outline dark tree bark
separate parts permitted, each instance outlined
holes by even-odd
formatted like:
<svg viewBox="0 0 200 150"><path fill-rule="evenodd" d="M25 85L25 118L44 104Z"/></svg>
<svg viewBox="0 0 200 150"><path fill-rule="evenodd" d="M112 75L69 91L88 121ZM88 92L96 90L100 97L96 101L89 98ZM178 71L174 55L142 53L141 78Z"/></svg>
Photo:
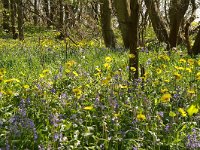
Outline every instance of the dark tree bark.
<svg viewBox="0 0 200 150"><path fill-rule="evenodd" d="M127 1L125 0L116 0L112 1L114 2L115 9L117 17L119 24L119 26L122 36L124 47L128 49L129 47L130 49L129 36L129 28L128 30L129 26L128 27L129 22L128 24L129 18L129 5Z"/></svg>
<svg viewBox="0 0 200 150"><path fill-rule="evenodd" d="M179 31L181 23L183 20L185 14L188 8L189 4L189 1L191 0L171 0L170 2L169 15L170 25L170 29L169 40L170 48L176 47L178 39Z"/></svg>
<svg viewBox="0 0 200 150"><path fill-rule="evenodd" d="M33 18L35 27L36 26L38 25L38 14L37 16L38 12L38 0L34 0L34 13L35 11Z"/></svg>
<svg viewBox="0 0 200 150"><path fill-rule="evenodd" d="M199 30L196 37L194 44L191 50L191 55L196 55L200 54L200 27L199 25Z"/></svg>
<svg viewBox="0 0 200 150"><path fill-rule="evenodd" d="M160 42L166 42L167 44L168 39L168 35L167 28L166 24L163 18L160 13L157 3L153 0L145 0L145 4L149 13L149 16L151 20L152 24L153 27L157 37Z"/></svg>
<svg viewBox="0 0 200 150"><path fill-rule="evenodd" d="M101 22L102 32L104 40L104 42L106 46L107 47L111 48L115 48L115 39L114 34L112 29L111 18L111 14L110 1L108 0L101 0L101 4L100 8L101 14Z"/></svg>
<svg viewBox="0 0 200 150"><path fill-rule="evenodd" d="M10 0L10 11L11 15L10 13L11 19L11 30L13 37L13 39L17 39L18 38L18 34L16 33L16 29L15 25L16 21L16 5L15 0Z"/></svg>
<svg viewBox="0 0 200 150"><path fill-rule="evenodd" d="M17 7L18 21L18 26L19 36L19 40L24 40L24 18L23 9L23 5L22 0L17 0Z"/></svg>
<svg viewBox="0 0 200 150"><path fill-rule="evenodd" d="M52 23L50 23L55 21L54 19L56 7L55 9L55 0L50 0L50 17L49 15L50 19L51 22L49 23L52 25Z"/></svg>
<svg viewBox="0 0 200 150"><path fill-rule="evenodd" d="M63 28L64 20L64 11L63 0L59 0L59 26L58 24L59 29L62 29Z"/></svg>
<svg viewBox="0 0 200 150"><path fill-rule="evenodd" d="M4 30L7 32L11 31L10 30L9 19L9 3L10 5L9 0L2 0L3 8L3 21L2 25Z"/></svg>
<svg viewBox="0 0 200 150"><path fill-rule="evenodd" d="M138 32L139 16L139 8L140 0L130 0L130 17L129 30L130 50L130 54L134 56L135 57L130 57L129 62L129 78L132 82L133 79L137 79L139 77L139 73L138 68L139 68L138 63L138 57L139 53L137 48L138 34L137 36ZM133 70L132 68L133 67L137 70Z"/></svg>

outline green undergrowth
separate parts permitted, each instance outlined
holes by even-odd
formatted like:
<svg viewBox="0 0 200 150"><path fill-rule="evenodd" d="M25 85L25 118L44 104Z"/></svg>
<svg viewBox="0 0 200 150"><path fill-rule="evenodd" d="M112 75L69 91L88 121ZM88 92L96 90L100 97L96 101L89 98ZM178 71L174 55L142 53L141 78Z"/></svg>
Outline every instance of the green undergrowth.
<svg viewBox="0 0 200 150"><path fill-rule="evenodd" d="M169 54L162 45L150 43L146 48L138 48L140 52L139 59L140 57L140 71L144 69L144 73L140 73L140 78L133 81L128 81L128 61L129 57L135 57L129 55L127 50L119 48L115 49L108 49L103 46L101 40L89 40L76 41L77 45L68 39L64 42L54 38L58 33L54 31L49 32L43 30L35 34L35 31L28 30L27 37L23 42L4 38L0 38L0 148L15 149L102 149L110 150L117 149L122 150L137 149L141 150L146 149L154 150L183 149L196 149L200 148L200 118L199 114L200 92L200 58L190 58L181 47Z"/></svg>

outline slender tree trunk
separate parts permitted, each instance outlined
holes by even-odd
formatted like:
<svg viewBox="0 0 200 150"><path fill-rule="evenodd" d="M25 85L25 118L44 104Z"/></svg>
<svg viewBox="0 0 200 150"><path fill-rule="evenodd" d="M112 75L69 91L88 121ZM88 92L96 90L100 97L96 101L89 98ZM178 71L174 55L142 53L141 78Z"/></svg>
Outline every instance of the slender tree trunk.
<svg viewBox="0 0 200 150"><path fill-rule="evenodd" d="M160 13L157 3L156 4L155 0L145 0L145 4L149 13L149 16L151 20L152 24L153 27L157 37L160 42L164 42L168 43L168 36L167 27L165 22L163 18Z"/></svg>
<svg viewBox="0 0 200 150"><path fill-rule="evenodd" d="M171 0L170 3L169 13L170 25L170 29L169 40L170 48L176 47L179 35L179 31L181 23L183 20L185 14L188 8L189 4L189 1L191 0Z"/></svg>
<svg viewBox="0 0 200 150"><path fill-rule="evenodd" d="M64 8L63 4L63 0L59 0L59 25L58 25L61 30L63 28L64 20L64 10L63 6Z"/></svg>
<svg viewBox="0 0 200 150"><path fill-rule="evenodd" d="M114 0L114 4L117 16L118 21L119 23L119 27L121 32L124 45L124 47L128 49L130 47L129 38L128 20L129 18L129 5L127 0Z"/></svg>
<svg viewBox="0 0 200 150"><path fill-rule="evenodd" d="M132 82L133 79L137 79L139 76L139 69L138 62L139 56L138 58L139 53L137 48L138 34L137 36L138 32L139 16L139 8L140 0L130 0L130 9L131 13L130 16L129 31L130 47L130 55L134 56L135 57L130 57L129 62L129 78Z"/></svg>
<svg viewBox="0 0 200 150"><path fill-rule="evenodd" d="M3 29L7 32L11 31L10 30L9 19L9 0L2 0L3 6L3 24L2 22Z"/></svg>
<svg viewBox="0 0 200 150"><path fill-rule="evenodd" d="M16 5L15 0L10 0L10 10L11 16L10 14L11 18L11 29L13 37L13 39L17 39L18 38L18 34L16 32L15 21L16 23Z"/></svg>
<svg viewBox="0 0 200 150"><path fill-rule="evenodd" d="M24 40L24 20L23 9L23 5L22 0L17 0L17 7L18 21L18 26L19 36L19 40Z"/></svg>
<svg viewBox="0 0 200 150"><path fill-rule="evenodd" d="M191 50L191 55L196 55L200 54L200 27L199 25L199 30L196 37L194 44Z"/></svg>
<svg viewBox="0 0 200 150"><path fill-rule="evenodd" d="M55 9L55 0L50 0L50 17L49 15L51 22L52 22L56 21L54 19L56 7ZM52 26L52 23L51 24Z"/></svg>
<svg viewBox="0 0 200 150"><path fill-rule="evenodd" d="M49 8L50 8L49 4L49 0L44 0L44 9L47 19L47 23L46 21L47 25L48 29L51 25L50 11Z"/></svg>
<svg viewBox="0 0 200 150"><path fill-rule="evenodd" d="M34 0L34 11L35 13L33 17L35 27L36 26L38 25L38 0Z"/></svg>
<svg viewBox="0 0 200 150"><path fill-rule="evenodd" d="M111 18L111 12L110 1L108 0L101 0L101 4L100 8L101 14L101 22L102 32L104 40L104 42L106 46L106 47L115 48L115 39L114 34L112 29Z"/></svg>

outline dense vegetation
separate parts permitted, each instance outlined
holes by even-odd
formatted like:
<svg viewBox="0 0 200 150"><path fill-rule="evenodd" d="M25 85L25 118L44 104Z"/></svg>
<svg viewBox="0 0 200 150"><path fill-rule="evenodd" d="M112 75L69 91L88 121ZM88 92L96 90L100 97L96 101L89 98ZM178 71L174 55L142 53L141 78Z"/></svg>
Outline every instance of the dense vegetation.
<svg viewBox="0 0 200 150"><path fill-rule="evenodd" d="M196 18L195 13L200 4L194 0L68 0L1 0L0 7L0 129L0 150L20 149L41 150L48 149L75 150L73 149L100 150L179 150L200 149L200 55L200 27L198 22L194 21Z"/></svg>
<svg viewBox="0 0 200 150"><path fill-rule="evenodd" d="M30 38L28 38L22 42L9 39L0 39L0 56L0 131L1 135L0 147L8 149L122 149L190 149L199 148L200 140L200 128L199 130L200 117L198 112L200 96L200 58L193 59L188 56L186 50L180 47L169 56L162 45L157 46L150 43L148 49L139 48L140 54L140 64L145 67L145 74L134 82L128 81L128 61L129 57L134 57L125 50L121 49L113 50L105 48L96 41L80 41L77 46L69 41L67 56L66 53L65 42L54 39L55 32L42 30L39 43L37 35L29 33Z"/></svg>

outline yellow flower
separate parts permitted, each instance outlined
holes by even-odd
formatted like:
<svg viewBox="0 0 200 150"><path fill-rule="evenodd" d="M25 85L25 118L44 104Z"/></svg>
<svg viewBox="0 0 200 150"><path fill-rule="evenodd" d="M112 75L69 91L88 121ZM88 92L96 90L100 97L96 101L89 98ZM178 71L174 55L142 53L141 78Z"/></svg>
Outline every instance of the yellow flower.
<svg viewBox="0 0 200 150"><path fill-rule="evenodd" d="M170 59L171 58L167 55L164 55L163 58L165 61L169 61Z"/></svg>
<svg viewBox="0 0 200 150"><path fill-rule="evenodd" d="M186 60L181 58L179 61L179 62L184 63L186 63Z"/></svg>
<svg viewBox="0 0 200 150"><path fill-rule="evenodd" d="M190 73L193 71L189 68L184 69Z"/></svg>
<svg viewBox="0 0 200 150"><path fill-rule="evenodd" d="M176 115L177 114L172 111L170 111L169 114L170 117L175 117Z"/></svg>
<svg viewBox="0 0 200 150"><path fill-rule="evenodd" d="M176 66L174 67L178 70L184 70L184 68L182 67Z"/></svg>
<svg viewBox="0 0 200 150"><path fill-rule="evenodd" d="M0 68L0 75L2 75L6 74L6 69L4 68Z"/></svg>
<svg viewBox="0 0 200 150"><path fill-rule="evenodd" d="M21 81L15 78L11 78L13 79L4 80L5 83L15 82L19 83Z"/></svg>
<svg viewBox="0 0 200 150"><path fill-rule="evenodd" d="M184 118L185 116L186 118L187 114L184 110L183 108L179 108L178 110Z"/></svg>
<svg viewBox="0 0 200 150"><path fill-rule="evenodd" d="M161 89L161 92L162 94L168 92L168 89L164 88L165 89Z"/></svg>
<svg viewBox="0 0 200 150"><path fill-rule="evenodd" d="M128 58L135 58L135 56L136 55L132 54L127 55L130 57Z"/></svg>
<svg viewBox="0 0 200 150"><path fill-rule="evenodd" d="M188 115L191 116L194 114L198 113L199 109L194 105L192 104L187 110Z"/></svg>
<svg viewBox="0 0 200 150"><path fill-rule="evenodd" d="M70 73L72 71L69 69L65 69L66 74L67 73Z"/></svg>
<svg viewBox="0 0 200 150"><path fill-rule="evenodd" d="M80 88L74 88L72 91L74 92L77 98L80 98L82 94L82 92Z"/></svg>
<svg viewBox="0 0 200 150"><path fill-rule="evenodd" d="M51 71L48 69L44 70L42 72L44 75L49 73Z"/></svg>
<svg viewBox="0 0 200 150"><path fill-rule="evenodd" d="M130 67L130 70L134 72L136 71L136 68L134 67Z"/></svg>
<svg viewBox="0 0 200 150"><path fill-rule="evenodd" d="M170 81L171 80L165 79L164 82L169 83Z"/></svg>
<svg viewBox="0 0 200 150"><path fill-rule="evenodd" d="M156 72L158 75L162 73L162 70L158 68L157 70L156 68Z"/></svg>
<svg viewBox="0 0 200 150"><path fill-rule="evenodd" d="M29 85L25 85L23 86L25 89L29 89L31 87Z"/></svg>
<svg viewBox="0 0 200 150"><path fill-rule="evenodd" d="M39 74L40 79L41 78L44 78L46 76L43 74Z"/></svg>
<svg viewBox="0 0 200 150"><path fill-rule="evenodd" d="M125 85L120 84L119 87L122 89L127 89L128 87L129 86Z"/></svg>
<svg viewBox="0 0 200 150"><path fill-rule="evenodd" d="M77 72L75 71L73 71L73 73L76 77L79 76Z"/></svg>
<svg viewBox="0 0 200 150"><path fill-rule="evenodd" d="M146 118L144 114L140 113L141 114L138 114L136 118L137 118L137 120L141 121L146 120Z"/></svg>
<svg viewBox="0 0 200 150"><path fill-rule="evenodd" d="M163 103L169 102L171 98L171 94L167 93L166 93L162 95L161 100Z"/></svg>
<svg viewBox="0 0 200 150"><path fill-rule="evenodd" d="M87 106L82 109L86 110L93 110L95 108L92 106Z"/></svg>
<svg viewBox="0 0 200 150"><path fill-rule="evenodd" d="M195 61L194 59L188 59L187 61L189 65L193 65Z"/></svg>
<svg viewBox="0 0 200 150"><path fill-rule="evenodd" d="M105 58L106 63L110 63L112 60L112 58L108 56L108 57Z"/></svg>
<svg viewBox="0 0 200 150"><path fill-rule="evenodd" d="M181 79L182 78L181 74L177 73L174 73L175 78L177 79Z"/></svg>
<svg viewBox="0 0 200 150"><path fill-rule="evenodd" d="M200 80L200 73L199 71L196 75L196 79L199 80Z"/></svg>
<svg viewBox="0 0 200 150"><path fill-rule="evenodd" d="M195 90L194 89L190 89L186 91L188 92L186 93L191 94L195 94Z"/></svg>
<svg viewBox="0 0 200 150"><path fill-rule="evenodd" d="M103 79L102 82L103 85L108 85L110 80L106 78L107 79Z"/></svg>
<svg viewBox="0 0 200 150"><path fill-rule="evenodd" d="M109 63L105 63L104 66L106 69L110 69L110 64Z"/></svg>
<svg viewBox="0 0 200 150"><path fill-rule="evenodd" d="M67 66L65 67L69 67L69 68L76 64L77 63L73 60L68 61L65 65Z"/></svg>
<svg viewBox="0 0 200 150"><path fill-rule="evenodd" d="M198 60L197 64L200 66L200 60Z"/></svg>
<svg viewBox="0 0 200 150"><path fill-rule="evenodd" d="M96 67L95 69L96 71L101 72L100 68Z"/></svg>

